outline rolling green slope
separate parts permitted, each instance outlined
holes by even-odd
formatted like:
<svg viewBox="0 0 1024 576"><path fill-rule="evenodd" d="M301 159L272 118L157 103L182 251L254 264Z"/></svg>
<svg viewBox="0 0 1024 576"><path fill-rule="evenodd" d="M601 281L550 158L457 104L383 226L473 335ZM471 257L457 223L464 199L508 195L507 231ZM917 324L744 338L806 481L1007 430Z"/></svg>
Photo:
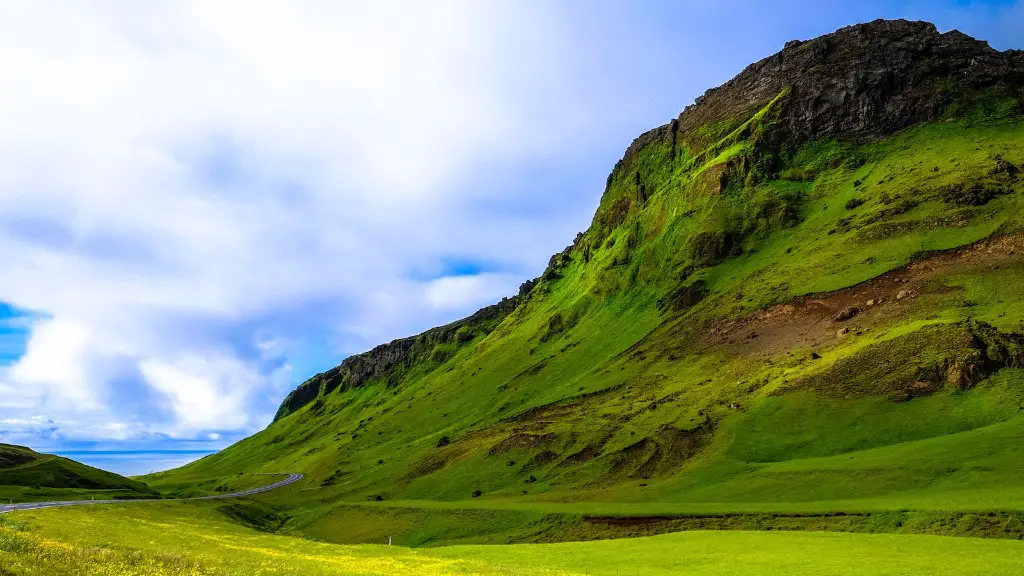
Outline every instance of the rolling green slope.
<svg viewBox="0 0 1024 576"><path fill-rule="evenodd" d="M376 348L304 383L287 398L269 428L195 464L144 478L152 487L177 487L253 472L299 471L307 475L299 487L260 498L291 515L284 530L339 542L379 536L374 523L424 544L460 540L528 541L549 539L545 527L599 515L918 513L998 512L1000 528L976 525L950 532L1014 537L1024 505L1024 181L1024 59L1019 52L998 52L959 33L940 34L923 23L875 22L788 47L704 96L677 119L636 139L613 170L591 226L516 295L465 320ZM605 534L592 521L576 538ZM885 530L897 531L904 521L887 516Z"/></svg>
<svg viewBox="0 0 1024 576"><path fill-rule="evenodd" d="M94 497L102 499L127 498L152 498L158 494L141 482L88 466L63 457L38 453L28 448L0 443L0 501L28 502L41 501L86 499Z"/></svg>

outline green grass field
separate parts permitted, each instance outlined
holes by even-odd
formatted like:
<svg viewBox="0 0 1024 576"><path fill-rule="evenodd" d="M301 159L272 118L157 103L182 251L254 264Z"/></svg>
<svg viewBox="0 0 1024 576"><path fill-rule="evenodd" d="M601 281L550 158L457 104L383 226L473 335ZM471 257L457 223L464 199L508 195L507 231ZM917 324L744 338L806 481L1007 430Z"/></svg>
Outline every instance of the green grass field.
<svg viewBox="0 0 1024 576"><path fill-rule="evenodd" d="M804 532L689 532L642 538L572 543L494 546L457 546L423 549L381 545L340 545L261 533L231 523L213 504L128 504L94 509L45 510L0 517L0 565L6 574L21 575L251 575L255 574L350 575L583 575L756 574L987 575L1018 574L1024 559L1024 542L926 536L849 534Z"/></svg>

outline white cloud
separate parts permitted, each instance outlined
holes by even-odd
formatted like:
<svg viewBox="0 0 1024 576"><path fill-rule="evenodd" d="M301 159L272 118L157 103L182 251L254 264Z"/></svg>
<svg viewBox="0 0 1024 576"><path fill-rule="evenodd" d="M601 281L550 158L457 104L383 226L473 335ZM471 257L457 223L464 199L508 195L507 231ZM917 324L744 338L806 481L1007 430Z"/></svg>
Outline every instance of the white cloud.
<svg viewBox="0 0 1024 576"><path fill-rule="evenodd" d="M259 377L237 363L227 359L209 360L197 358L186 358L176 364L166 364L158 361L146 360L140 363L140 369L143 376L152 387L163 394L173 410L179 428L188 431L211 429L238 429L245 426L249 419L244 401L248 393L259 386Z"/></svg>
<svg viewBox="0 0 1024 576"><path fill-rule="evenodd" d="M27 390L31 396L42 396L50 404L56 407L78 411L92 411L100 407L97 385L90 377L92 373L89 352L89 331L85 326L69 321L55 319L40 321L32 331L25 354L7 372L7 379L17 385L17 390Z"/></svg>
<svg viewBox="0 0 1024 576"><path fill-rule="evenodd" d="M556 41L543 5L471 2L274 2L190 0L138 7L130 3L41 1L6 3L0 25L0 126L0 300L48 315L33 327L26 355L0 377L3 414L45 413L66 426L98 434L258 427L291 383L290 366L274 364L302 345L303 327L368 325L361 334L397 336L415 325L421 301L450 312L485 303L511 282L494 278L429 283L406 276L415 264L465 249L466 201L487 198L489 190L464 185L472 170L489 162L509 163L561 149L558 115L543 116L545 93L523 87L526 77L557 90L552 53ZM505 243L492 237L472 247L479 258L504 258ZM491 224L495 234L524 220L477 213L475 225ZM300 311L268 328L258 320L294 307ZM116 382L132 374L145 386L123 393ZM514 262L540 261L549 248L539 246ZM127 399L148 405L148 414L128 414Z"/></svg>
<svg viewBox="0 0 1024 576"><path fill-rule="evenodd" d="M501 274L479 274L462 276L447 276L433 280L427 285L426 294L427 301L432 307L440 309L456 309L463 308L468 305L482 305L494 303L502 297L510 295L515 291L519 277Z"/></svg>

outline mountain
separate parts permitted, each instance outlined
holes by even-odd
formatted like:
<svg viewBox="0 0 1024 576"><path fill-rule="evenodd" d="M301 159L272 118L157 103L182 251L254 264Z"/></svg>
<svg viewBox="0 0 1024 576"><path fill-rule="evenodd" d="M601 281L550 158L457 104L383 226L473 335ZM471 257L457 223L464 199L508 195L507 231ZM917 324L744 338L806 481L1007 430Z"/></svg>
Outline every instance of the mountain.
<svg viewBox="0 0 1024 576"><path fill-rule="evenodd" d="M929 23L878 20L803 42L795 41L699 98L675 119L636 138L611 172L591 225L514 296L458 322L376 347L304 382L286 398L269 428L197 463L146 478L154 487L253 472L302 471L304 488L266 497L291 513L290 530L324 539L358 541L401 532L416 542L587 538L666 521L666 514L725 514L704 527L747 513L841 516L846 530L869 511L888 515L856 525L865 529L984 530L960 525L964 510L1023 509L1024 365L1024 52L996 50L959 32L940 33ZM1011 534L1022 521L997 516L992 533ZM931 510L939 516L911 519L907 511ZM823 519L814 529L839 525Z"/></svg>
<svg viewBox="0 0 1024 576"><path fill-rule="evenodd" d="M12 500L18 502L84 499L95 495L105 499L114 498L150 498L156 496L155 492L143 483L109 472L91 467L63 457L38 453L26 447L0 443L0 501Z"/></svg>

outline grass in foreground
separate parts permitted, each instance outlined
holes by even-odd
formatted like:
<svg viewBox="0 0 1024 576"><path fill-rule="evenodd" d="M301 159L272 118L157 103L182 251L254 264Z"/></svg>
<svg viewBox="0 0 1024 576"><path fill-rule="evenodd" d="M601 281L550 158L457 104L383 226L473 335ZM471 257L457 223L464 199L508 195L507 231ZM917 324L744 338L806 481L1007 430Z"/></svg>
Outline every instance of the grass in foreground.
<svg viewBox="0 0 1024 576"><path fill-rule="evenodd" d="M345 546L260 533L229 522L218 510L219 505L160 503L73 509L51 509L0 517L0 573L6 575L168 575L221 576L264 574L342 575L439 574L509 575L528 574L575 576L579 575L756 574L984 574L988 576L1017 573L1024 560L1024 542L926 536L766 532L689 532L645 538L578 543L495 546L461 546L414 550L398 546L374 545Z"/></svg>

